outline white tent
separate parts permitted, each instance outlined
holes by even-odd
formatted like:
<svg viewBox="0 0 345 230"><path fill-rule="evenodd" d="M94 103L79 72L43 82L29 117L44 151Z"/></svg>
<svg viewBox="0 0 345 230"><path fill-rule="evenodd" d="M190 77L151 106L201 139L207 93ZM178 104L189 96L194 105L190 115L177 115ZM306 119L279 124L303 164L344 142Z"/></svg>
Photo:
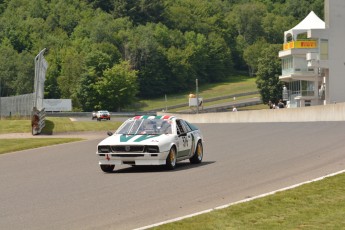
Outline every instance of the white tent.
<svg viewBox="0 0 345 230"><path fill-rule="evenodd" d="M325 29L325 22L318 17L312 10L305 19L304 19L297 25L291 29L287 31L284 32L284 41L285 43L288 42L288 37L292 37L293 40L297 40L297 38L298 34L305 33L309 30L312 29Z"/></svg>

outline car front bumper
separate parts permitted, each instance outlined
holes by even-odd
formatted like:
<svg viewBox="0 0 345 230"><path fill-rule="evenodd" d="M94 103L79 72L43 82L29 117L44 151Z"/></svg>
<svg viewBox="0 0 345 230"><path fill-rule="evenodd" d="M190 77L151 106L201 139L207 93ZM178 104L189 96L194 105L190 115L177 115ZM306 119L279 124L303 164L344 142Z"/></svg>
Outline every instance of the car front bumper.
<svg viewBox="0 0 345 230"><path fill-rule="evenodd" d="M134 165L165 165L166 163L166 159L169 153L169 151L165 151L167 152L153 153L101 153L97 153L99 160L99 164L102 165L121 165L125 164Z"/></svg>

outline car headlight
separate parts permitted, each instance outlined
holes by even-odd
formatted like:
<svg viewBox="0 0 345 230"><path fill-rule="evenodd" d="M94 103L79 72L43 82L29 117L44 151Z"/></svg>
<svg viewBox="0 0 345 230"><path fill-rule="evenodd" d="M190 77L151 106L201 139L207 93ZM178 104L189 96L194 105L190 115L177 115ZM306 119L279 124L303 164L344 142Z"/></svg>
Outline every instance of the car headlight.
<svg viewBox="0 0 345 230"><path fill-rule="evenodd" d="M159 147L157 146L146 146L145 151L145 152L152 153L159 153Z"/></svg>
<svg viewBox="0 0 345 230"><path fill-rule="evenodd" d="M98 146L98 152L101 153L107 153L112 152L110 150L110 146Z"/></svg>

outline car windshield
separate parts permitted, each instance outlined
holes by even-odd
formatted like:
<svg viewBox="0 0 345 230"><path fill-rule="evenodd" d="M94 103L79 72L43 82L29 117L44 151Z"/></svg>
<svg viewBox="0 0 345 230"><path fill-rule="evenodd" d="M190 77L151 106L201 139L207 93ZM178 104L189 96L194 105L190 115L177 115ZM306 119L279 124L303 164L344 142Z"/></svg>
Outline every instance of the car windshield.
<svg viewBox="0 0 345 230"><path fill-rule="evenodd" d="M171 122L170 120L156 119L138 119L136 120L129 120L124 123L117 131L116 133L118 134L135 135L154 135L167 134L171 134L172 132L171 126Z"/></svg>

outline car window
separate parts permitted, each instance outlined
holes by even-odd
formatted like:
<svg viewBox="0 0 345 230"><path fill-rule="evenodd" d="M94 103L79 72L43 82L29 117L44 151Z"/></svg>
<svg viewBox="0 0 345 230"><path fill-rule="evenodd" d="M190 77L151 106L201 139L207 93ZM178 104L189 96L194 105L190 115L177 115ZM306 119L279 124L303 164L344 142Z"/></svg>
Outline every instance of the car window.
<svg viewBox="0 0 345 230"><path fill-rule="evenodd" d="M181 125L181 120L176 120L177 134L183 134L187 132L184 130L182 123Z"/></svg>
<svg viewBox="0 0 345 230"><path fill-rule="evenodd" d="M192 131L200 129L198 127L186 121L184 121L187 125L188 126L189 126Z"/></svg>
<svg viewBox="0 0 345 230"><path fill-rule="evenodd" d="M181 122L181 124L183 127L186 133L187 132L191 132L192 130L186 123L184 120L179 121Z"/></svg>
<svg viewBox="0 0 345 230"><path fill-rule="evenodd" d="M167 134L171 134L172 132L171 125L171 121L168 121L160 119L139 119L135 120L128 120L119 128L117 132L118 134L145 135L154 135Z"/></svg>

